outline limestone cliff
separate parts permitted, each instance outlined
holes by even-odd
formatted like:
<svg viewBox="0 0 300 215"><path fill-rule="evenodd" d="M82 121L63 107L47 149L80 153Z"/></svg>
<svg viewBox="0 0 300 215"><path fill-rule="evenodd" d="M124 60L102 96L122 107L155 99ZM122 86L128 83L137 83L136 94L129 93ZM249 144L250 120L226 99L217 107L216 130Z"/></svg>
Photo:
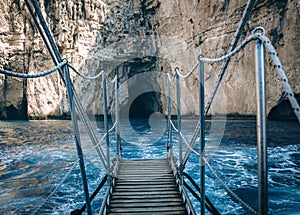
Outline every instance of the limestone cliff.
<svg viewBox="0 0 300 215"><path fill-rule="evenodd" d="M125 108L136 90L131 86L138 86L139 78L134 79L135 74L156 71L154 76L150 77L149 92L137 97L136 106L131 109L135 112L148 111L161 111L160 106L166 107L166 85L162 82L166 79L165 72L173 72L177 66L185 73L194 66L200 53L207 57L218 57L227 52L248 1L212 0L205 1L195 0L182 1L178 0L73 0L52 1L40 0L39 3L63 57L85 74L93 75L103 69L110 72L110 77L117 73L121 82L121 103ZM54 66L22 0L0 0L1 21L0 36L0 64L2 68L20 72L43 71ZM250 35L252 30L258 26L264 27L267 35L275 46L295 94L300 92L300 54L299 0L258 0L249 21L247 22L242 39ZM0 76L0 117L35 117L60 116L68 113L68 108L65 89L56 73L48 77L29 81ZM223 81L222 88L210 113L226 113L255 114L255 75L254 42L232 59ZM73 81L86 110L92 114L102 114L102 105L99 99L102 97L100 80L93 82L73 77ZM181 81L182 107L183 114L197 114L199 80L196 74L189 79ZM270 58L266 57L268 111L276 105L282 94L282 90L276 72L272 67ZM206 101L212 89L221 64L213 65L206 64L205 67ZM173 97L175 93L173 84L172 93ZM113 108L112 101L109 108Z"/></svg>

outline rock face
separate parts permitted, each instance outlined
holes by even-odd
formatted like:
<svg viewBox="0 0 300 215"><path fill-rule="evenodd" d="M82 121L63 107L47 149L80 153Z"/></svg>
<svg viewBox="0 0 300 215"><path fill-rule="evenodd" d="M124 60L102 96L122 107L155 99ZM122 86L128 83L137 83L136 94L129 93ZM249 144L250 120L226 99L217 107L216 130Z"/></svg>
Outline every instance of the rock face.
<svg viewBox="0 0 300 215"><path fill-rule="evenodd" d="M202 53L206 57L219 57L227 52L248 1L212 0L207 1L191 0L187 1L163 0L78 0L47 1L39 0L41 8L63 58L65 58L84 74L93 75L105 69L110 79L117 73L120 81L120 102L124 110L128 109L132 117L144 117L140 113L144 111L147 115L153 111L166 112L167 72L174 74L176 66L185 74L197 63L198 54ZM0 34L0 64L2 68L19 72L44 71L54 66L28 12L23 1L0 0L1 23ZM249 36L255 27L260 26L265 28L267 36L275 47L288 77L291 86L295 93L300 93L300 51L299 1L289 0L258 0L243 33L242 40ZM48 77L31 80L22 80L0 75L0 118L7 118L42 118L50 116L61 116L69 114L65 87L60 80L60 76L56 73ZM231 60L220 89L209 113L231 114L233 113L251 115L256 114L255 69L255 45L252 43ZM85 81L72 74L72 79L85 109L92 115L103 114L101 99L103 95L101 88L101 79L94 81ZM180 80L181 96L181 110L184 115L198 114L198 98L199 78L197 72L188 79ZM267 108L268 112L276 105L282 93L282 89L276 72L273 68L270 57L266 56L267 86ZM205 64L205 90L207 102L222 64ZM114 93L112 84L108 84L109 109L114 110L113 97ZM170 87L173 102L172 113L176 115L175 80ZM142 91L137 95L138 87L141 83L147 87L147 92ZM136 77L137 73L146 78L142 81Z"/></svg>

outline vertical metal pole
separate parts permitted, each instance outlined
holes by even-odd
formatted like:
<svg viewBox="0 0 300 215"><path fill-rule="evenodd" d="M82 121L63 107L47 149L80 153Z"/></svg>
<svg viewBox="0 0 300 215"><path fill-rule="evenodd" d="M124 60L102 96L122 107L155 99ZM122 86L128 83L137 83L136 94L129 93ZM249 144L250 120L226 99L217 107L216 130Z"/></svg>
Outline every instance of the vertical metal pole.
<svg viewBox="0 0 300 215"><path fill-rule="evenodd" d="M120 150L121 145L120 144L120 127L119 110L119 105L118 88L118 72L116 72L116 76L115 89L115 114L116 124L117 122L116 127L116 139L117 155L119 156L121 155Z"/></svg>
<svg viewBox="0 0 300 215"><path fill-rule="evenodd" d="M199 113L200 133L200 183L200 195L201 199L200 206L200 214L203 215L205 214L205 163L203 158L205 157L205 109L204 100L205 96L204 91L204 64L203 62L199 60L200 75L199 78L200 82L199 91Z"/></svg>
<svg viewBox="0 0 300 215"><path fill-rule="evenodd" d="M177 127L178 131L178 139L179 151L179 155L180 173L180 178L182 185L183 183L183 176L182 178L183 172L183 168L181 164L182 162L182 142L180 132L181 134L181 113L180 96L180 90L179 79L178 68L175 69L176 75L176 85L177 103L177 119L178 123Z"/></svg>
<svg viewBox="0 0 300 215"><path fill-rule="evenodd" d="M167 148L167 152L170 152L172 145L172 134L171 117L171 98L169 97L171 97L170 93L171 95L171 89L170 91L171 86L169 85L171 85L171 81L169 75L167 76L168 92L168 139Z"/></svg>
<svg viewBox="0 0 300 215"><path fill-rule="evenodd" d="M266 87L264 61L264 50L262 42L258 39L256 42L256 84L257 90L256 88L257 100L257 137L258 159L258 214L262 215L268 213L268 192L267 169L267 151L266 128Z"/></svg>
<svg viewBox="0 0 300 215"><path fill-rule="evenodd" d="M68 99L70 107L70 111L74 132L76 148L77 148L77 155L78 153L80 167L83 186L84 191L85 195L87 210L88 214L91 215L92 213L89 194L88 186L82 150L79 131L75 109L73 102L73 94L72 85L69 74L69 71L67 67L63 67L64 78L60 72L62 78L65 82L67 90L68 95ZM55 65L59 64L62 60L59 52L57 47L44 18L40 10L40 8L36 0L31 0L32 4L34 8L42 28L40 27L31 7L28 0L25 0L28 9L33 18L38 30L41 35ZM44 29L44 34L43 32Z"/></svg>
<svg viewBox="0 0 300 215"><path fill-rule="evenodd" d="M73 104L73 93L68 69L65 66L64 71L64 75L65 77L68 94L68 98L70 106L70 112L74 131L75 141L77 152L79 158L79 162L81 173L82 180L85 196L87 209L87 213L90 215L92 214L91 204L89 195L89 191L88 186L86 174L84 161L82 147L81 148L81 143L79 131L77 119L75 111L75 108Z"/></svg>
<svg viewBox="0 0 300 215"><path fill-rule="evenodd" d="M104 103L103 105L104 121L104 127L106 134L106 139L107 153L106 158L107 156L107 168L106 173L107 171L108 178L107 178L109 186L110 186L110 152L109 135L108 122L107 105L107 97L106 80L106 75L104 72L102 75L103 97Z"/></svg>

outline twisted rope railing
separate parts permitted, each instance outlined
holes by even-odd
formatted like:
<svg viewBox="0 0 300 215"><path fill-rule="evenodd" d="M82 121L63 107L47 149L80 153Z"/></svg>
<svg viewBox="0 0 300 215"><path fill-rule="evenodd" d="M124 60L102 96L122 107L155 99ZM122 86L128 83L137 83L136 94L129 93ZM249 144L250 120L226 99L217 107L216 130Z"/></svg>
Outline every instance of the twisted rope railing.
<svg viewBox="0 0 300 215"><path fill-rule="evenodd" d="M235 49L231 52L221 57L217 58L204 58L200 57L199 60L204 62L211 63L223 62L229 59L244 49L244 47L252 41L256 40L258 39L262 41L269 51L269 55L270 54L273 61L275 67L280 77L281 83L286 93L291 104L293 110L300 124L300 110L299 105L289 84L286 76L279 59L274 48L267 37L261 34L253 34L247 38ZM192 137L189 145L194 145L196 139L199 134L200 130L200 123L198 122L195 129L193 137Z"/></svg>
<svg viewBox="0 0 300 215"><path fill-rule="evenodd" d="M229 48L229 52L230 52L235 49L238 44L238 42L241 37L245 26L252 13L252 11L256 3L256 0L248 0L246 7L243 13L243 15L239 23L239 25L235 33L234 38L231 43ZM230 58L224 62L220 71L217 77L217 79L211 93L209 98L208 99L205 110L205 114L207 114L210 108L222 80L230 61Z"/></svg>
<svg viewBox="0 0 300 215"><path fill-rule="evenodd" d="M101 77L104 72L103 70L94 76L87 76L79 72L75 67L70 64L68 64L68 68L69 67L79 76L85 79L89 80L93 80L98 78Z"/></svg>
<svg viewBox="0 0 300 215"><path fill-rule="evenodd" d="M36 74L27 74L14 72L2 69L0 69L0 73L5 75L15 77L27 79L32 78L38 78L46 76L51 74L57 71L62 68L66 65L68 65L68 63L64 61L63 61L53 68L49 70Z"/></svg>
<svg viewBox="0 0 300 215"><path fill-rule="evenodd" d="M74 161L71 167L68 171L64 176L61 181L51 192L47 197L40 205L38 208L37 207L33 213L33 214L37 214L39 211L45 204L57 191L63 184L71 173L75 168L79 161L79 157L76 161ZM107 134L105 133L99 141L97 145L96 145L84 154L85 157L91 153L93 151L102 143L105 138ZM113 126L109 129L109 132L112 132L115 128L117 124L117 122L115 122Z"/></svg>
<svg viewBox="0 0 300 215"><path fill-rule="evenodd" d="M14 72L2 69L0 69L0 73L5 75L15 77L27 79L38 78L46 76L51 74L61 69L65 66L67 66L73 70L79 77L89 80L93 80L99 78L105 72L103 71L94 76L87 76L80 72L72 65L65 61L63 61L53 68L43 72L35 74L29 74ZM115 80L113 80L109 82L113 82L116 80L114 79Z"/></svg>
<svg viewBox="0 0 300 215"><path fill-rule="evenodd" d="M293 110L300 124L300 110L299 105L289 84L288 85L288 80L282 67L281 63L273 46L269 40L264 34L264 30L259 28L252 32L251 36L247 37L239 46L227 54L221 57L217 58L208 58L200 57L198 58L199 62L215 63L227 61L231 59L235 55L244 49L244 47L252 41L256 40L260 40L265 46L268 51L273 62L275 68L280 78L280 80L286 95L287 95L290 102ZM180 130L176 128L172 121L170 123L172 128L177 132L188 148L185 157L180 165L184 166L191 151L197 155L201 157L200 153L196 152L193 148L200 131L200 123L199 121L195 129L192 137L190 143L187 142ZM217 174L209 164L207 160L203 156L203 159L213 174L222 185L226 191L238 201L246 208L253 213L258 214L255 210L236 195ZM189 73L185 74L180 73L179 68L175 68L176 75L182 78L187 78L191 76L199 64L198 62ZM207 114L211 102L210 100L206 107L205 114ZM263 32L262 34L254 32L257 30L262 30ZM169 74L168 75L168 80L172 81ZM219 77L218 82L222 81ZM217 93L213 90L213 94Z"/></svg>
<svg viewBox="0 0 300 215"><path fill-rule="evenodd" d="M183 78L184 79L189 78L195 71L199 64L199 62L197 62L191 70L186 74L181 73L178 67L175 68L175 70L179 77Z"/></svg>
<svg viewBox="0 0 300 215"><path fill-rule="evenodd" d="M33 214L37 214L39 211L45 204L57 191L63 184L67 178L75 168L78 163L80 159L79 158L75 161L74 161L71 167L62 179L60 183L54 188L44 201L40 204L38 208L35 209L35 211L33 211Z"/></svg>
<svg viewBox="0 0 300 215"><path fill-rule="evenodd" d="M265 46L268 50L273 62L275 68L278 73L282 85L284 90L287 95L290 102L293 110L299 122L300 122L300 110L299 105L289 84L287 78L283 69L280 61L274 48L268 38L262 34L253 34L247 38L236 48L227 54L221 57L212 59L213 58L207 58L199 57L199 62L186 74L181 73L177 67L175 70L179 77L184 78L188 78L194 73L200 62L214 63L227 61L232 57L244 49L244 47L252 41L256 40L260 40ZM73 70L77 75L85 79L89 79L90 80L98 78L105 73L102 71L98 74L94 76L88 76L84 75L77 70L71 65L64 61L53 68L47 71L36 74L29 74L17 73L1 69L0 73L5 75L22 78L37 78L49 75L61 69L65 66L67 66ZM198 156L201 155L193 149L196 139L199 134L200 128L200 124L198 123L194 131L193 136L189 144L180 130L180 132L176 128L172 122L171 123L174 130L179 133L184 142L190 150ZM92 130L87 122L88 120L86 115L79 104L81 104L77 95L78 94L74 94L76 106L83 121L88 130ZM106 135L105 135L98 141L96 136L93 132L89 135L92 137L92 141L96 143L91 151L99 147ZM215 176L218 180L220 179L205 159L206 164L211 170ZM117 79L116 75L113 80L107 79L109 82L114 83ZM168 78L170 81L174 80L168 73ZM110 130L111 131L114 129L117 123L116 122ZM249 208L249 206L246 206L241 202L248 209L253 212L253 209ZM234 197L233 191L228 192ZM102 156L105 156L101 149ZM227 191L229 188L224 187ZM224 182L221 182L222 186L224 183L226 185ZM54 191L49 195L53 195ZM77 160L76 163L77 164L79 160ZM51 196L46 199L48 200Z"/></svg>
<svg viewBox="0 0 300 215"><path fill-rule="evenodd" d="M215 177L220 183L228 193L244 206L246 208L251 212L254 214L257 214L257 211L250 206L250 205L245 202L229 188L226 184L218 175L214 170L206 159L207 158L203 158L203 159L205 162L207 166L211 171L212 173Z"/></svg>
<svg viewBox="0 0 300 215"><path fill-rule="evenodd" d="M175 132L176 132L180 135L183 140L185 144L189 149L190 150L195 154L200 157L201 156L200 153L193 149L189 144L185 137L182 133L182 132L178 130L172 121L170 121L171 125Z"/></svg>

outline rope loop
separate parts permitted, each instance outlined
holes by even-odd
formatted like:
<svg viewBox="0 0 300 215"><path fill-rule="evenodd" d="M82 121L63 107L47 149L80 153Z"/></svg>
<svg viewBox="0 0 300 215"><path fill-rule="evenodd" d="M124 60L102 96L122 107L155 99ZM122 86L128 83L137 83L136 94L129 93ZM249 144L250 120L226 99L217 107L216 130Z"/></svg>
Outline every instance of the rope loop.
<svg viewBox="0 0 300 215"><path fill-rule="evenodd" d="M202 61L201 60L204 56L204 55L200 53L198 56L198 61Z"/></svg>
<svg viewBox="0 0 300 215"><path fill-rule="evenodd" d="M175 69L176 73L179 77L180 77L185 79L190 77L194 72L198 66L199 64L199 62L197 62L194 66L191 71L190 71L186 74L182 74L177 66Z"/></svg>
<svg viewBox="0 0 300 215"><path fill-rule="evenodd" d="M252 31L252 35L257 35L259 38L260 34L262 35L265 35L265 29L262 27L257 27ZM263 33L257 33L257 31L261 31Z"/></svg>
<svg viewBox="0 0 300 215"><path fill-rule="evenodd" d="M68 65L69 63L67 58L63 58L62 61L62 62L66 62Z"/></svg>

